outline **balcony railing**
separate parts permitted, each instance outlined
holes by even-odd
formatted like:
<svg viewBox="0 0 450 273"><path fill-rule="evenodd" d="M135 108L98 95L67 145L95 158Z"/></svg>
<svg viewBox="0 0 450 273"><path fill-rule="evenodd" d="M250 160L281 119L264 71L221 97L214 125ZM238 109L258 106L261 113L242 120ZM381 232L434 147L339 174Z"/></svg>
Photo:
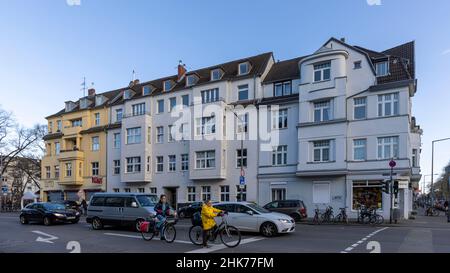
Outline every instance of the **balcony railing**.
<svg viewBox="0 0 450 273"><path fill-rule="evenodd" d="M60 160L64 161L71 160L80 160L84 159L84 152L79 150L63 150L60 152L59 159Z"/></svg>

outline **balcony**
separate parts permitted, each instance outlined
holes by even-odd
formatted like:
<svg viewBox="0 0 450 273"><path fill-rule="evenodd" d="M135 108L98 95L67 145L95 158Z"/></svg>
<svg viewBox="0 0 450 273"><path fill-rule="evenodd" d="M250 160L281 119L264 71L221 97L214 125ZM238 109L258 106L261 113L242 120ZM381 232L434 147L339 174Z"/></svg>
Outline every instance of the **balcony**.
<svg viewBox="0 0 450 273"><path fill-rule="evenodd" d="M60 161L64 161L79 160L84 160L84 153L83 151L75 150L67 150L63 151L63 149L60 153L59 158Z"/></svg>
<svg viewBox="0 0 450 273"><path fill-rule="evenodd" d="M74 136L79 135L82 130L83 130L81 126L71 127L73 126L66 126L68 127L64 127L64 136Z"/></svg>
<svg viewBox="0 0 450 273"><path fill-rule="evenodd" d="M74 176L74 175L70 177L65 177L61 178L58 182L59 185L70 186L79 186L83 185L83 178L80 176Z"/></svg>

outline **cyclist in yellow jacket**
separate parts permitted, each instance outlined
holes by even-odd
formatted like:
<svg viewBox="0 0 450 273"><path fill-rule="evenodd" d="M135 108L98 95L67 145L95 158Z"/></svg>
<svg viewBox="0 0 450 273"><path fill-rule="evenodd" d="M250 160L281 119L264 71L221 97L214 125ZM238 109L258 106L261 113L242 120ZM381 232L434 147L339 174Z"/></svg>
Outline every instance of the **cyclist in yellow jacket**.
<svg viewBox="0 0 450 273"><path fill-rule="evenodd" d="M201 216L203 228L203 247L210 247L207 243L208 240L212 230L217 226L217 225L214 219L218 214L222 213L222 211L213 207L212 205L212 201L207 199L205 203L202 207Z"/></svg>

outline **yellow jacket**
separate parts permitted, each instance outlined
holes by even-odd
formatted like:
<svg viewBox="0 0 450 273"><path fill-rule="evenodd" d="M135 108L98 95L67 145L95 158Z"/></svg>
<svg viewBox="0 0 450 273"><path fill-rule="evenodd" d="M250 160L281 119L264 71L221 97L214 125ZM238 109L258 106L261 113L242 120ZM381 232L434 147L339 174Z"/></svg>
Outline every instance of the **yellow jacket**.
<svg viewBox="0 0 450 273"><path fill-rule="evenodd" d="M212 207L210 207L205 204L202 207L201 215L203 227L203 229L208 230L212 228L216 225L214 218L215 217L216 217L218 213L222 212L222 211L211 206Z"/></svg>

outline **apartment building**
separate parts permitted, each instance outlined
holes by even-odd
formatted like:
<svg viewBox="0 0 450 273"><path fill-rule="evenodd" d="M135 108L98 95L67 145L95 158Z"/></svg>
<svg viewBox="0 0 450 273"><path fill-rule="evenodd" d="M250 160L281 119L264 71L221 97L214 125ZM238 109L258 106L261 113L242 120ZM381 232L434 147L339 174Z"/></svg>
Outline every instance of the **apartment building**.
<svg viewBox="0 0 450 273"><path fill-rule="evenodd" d="M48 134L44 138L46 146L46 153L42 160L41 200L46 201L89 199L94 192L106 191L107 175L106 153L107 149L106 132L109 126L109 109L107 104L113 97L116 92L108 92L100 94L96 94L94 89L88 89L88 95L76 101L66 101L64 109L53 115L47 117L48 123Z"/></svg>

